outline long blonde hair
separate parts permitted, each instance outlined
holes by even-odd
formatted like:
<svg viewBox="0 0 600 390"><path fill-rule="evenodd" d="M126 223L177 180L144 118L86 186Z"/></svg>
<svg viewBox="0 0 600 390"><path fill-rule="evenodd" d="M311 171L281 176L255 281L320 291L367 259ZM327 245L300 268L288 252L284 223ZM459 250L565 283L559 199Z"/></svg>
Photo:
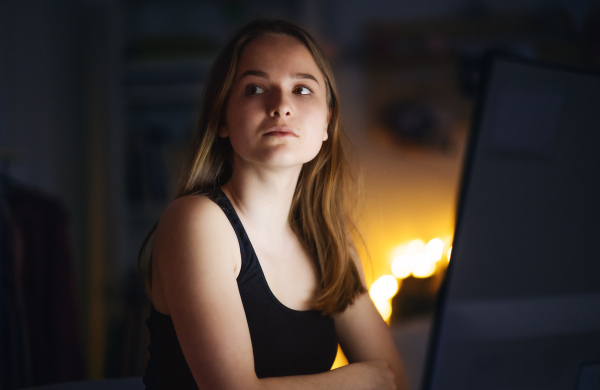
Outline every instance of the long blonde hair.
<svg viewBox="0 0 600 390"><path fill-rule="evenodd" d="M315 263L318 271L320 290L312 308L330 314L343 311L358 295L366 291L354 262L356 257L351 235L355 227L350 214L355 205L357 186L348 161L348 143L341 124L338 97L332 71L323 53L315 41L306 31L291 23L281 20L260 18L243 25L224 47L213 64L205 86L197 129L190 154L176 196L178 197L205 192L218 188L228 181L232 173L232 148L228 138L218 137L218 130L224 124L226 105L242 50L251 40L268 35L283 34L295 38L307 47L322 73L326 83L327 99L331 114L328 130L328 138L315 158L304 165L299 176L289 215L290 225ZM152 230L142 248L140 260L151 236Z"/></svg>

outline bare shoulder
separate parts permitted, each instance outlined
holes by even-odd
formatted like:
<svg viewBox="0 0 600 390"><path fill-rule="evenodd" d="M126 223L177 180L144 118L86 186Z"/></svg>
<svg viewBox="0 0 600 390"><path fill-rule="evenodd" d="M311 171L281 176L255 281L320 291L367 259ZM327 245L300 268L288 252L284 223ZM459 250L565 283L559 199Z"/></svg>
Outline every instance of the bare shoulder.
<svg viewBox="0 0 600 390"><path fill-rule="evenodd" d="M194 246L200 242L206 246L213 242L218 244L223 240L227 241L236 236L225 214L217 204L205 196L197 195L190 195L176 199L165 210L158 224L154 240L153 253L159 257L164 251L172 251L178 246L172 244L184 244Z"/></svg>
<svg viewBox="0 0 600 390"><path fill-rule="evenodd" d="M188 195L176 199L168 205L161 217L159 228L163 225L181 225L189 223L197 225L211 221L215 219L217 223L221 220L226 222L226 217L223 212L217 204L207 197L202 195Z"/></svg>
<svg viewBox="0 0 600 390"><path fill-rule="evenodd" d="M189 195L177 199L168 206L161 217L154 236L152 248L153 267L152 271L152 300L157 310L169 315L173 307L168 303L174 299L178 299L182 289L187 285L191 286L200 281L199 278L210 273L216 269L230 270L234 278L239 261L239 252L236 235L226 216L219 206L206 196L196 195Z"/></svg>

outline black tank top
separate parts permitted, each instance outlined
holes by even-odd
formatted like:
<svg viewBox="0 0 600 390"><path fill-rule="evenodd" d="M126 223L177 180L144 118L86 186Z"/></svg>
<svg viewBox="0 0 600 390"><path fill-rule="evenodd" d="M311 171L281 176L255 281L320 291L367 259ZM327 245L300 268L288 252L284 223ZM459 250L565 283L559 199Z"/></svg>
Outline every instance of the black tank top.
<svg viewBox="0 0 600 390"><path fill-rule="evenodd" d="M290 309L277 300L268 286L257 257L243 226L230 201L221 190L206 195L221 207L235 230L241 250L241 267L237 282L250 333L254 357L255 370L258 378L269 377L312 374L327 371L331 368L337 352L337 341L333 318L314 310L300 311ZM149 357L144 380L147 389L198 389L179 345L171 317L160 313L152 307L150 315L146 322L150 333Z"/></svg>

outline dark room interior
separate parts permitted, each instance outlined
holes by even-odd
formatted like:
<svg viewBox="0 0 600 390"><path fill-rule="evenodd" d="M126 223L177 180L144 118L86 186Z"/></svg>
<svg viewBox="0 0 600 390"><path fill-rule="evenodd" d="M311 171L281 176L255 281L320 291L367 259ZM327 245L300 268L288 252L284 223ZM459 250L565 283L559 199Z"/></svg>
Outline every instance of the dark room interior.
<svg viewBox="0 0 600 390"><path fill-rule="evenodd" d="M600 72L600 2L592 0L412 0L408 1L274 0L1 0L0 5L0 190L2 206L0 269L0 389L9 390L64 382L141 377L145 369L149 304L137 257L144 238L171 198L194 127L204 79L218 49L234 28L256 16L275 16L300 24L318 39L333 67L341 97L342 117L364 175L364 187L359 226L365 245L359 248L371 297L392 331L406 369L410 390L419 389L437 294L450 260L460 182L468 138L480 89L484 57L494 52L588 72ZM338 353L337 366L347 363ZM600 265L589 272L600 274Z"/></svg>

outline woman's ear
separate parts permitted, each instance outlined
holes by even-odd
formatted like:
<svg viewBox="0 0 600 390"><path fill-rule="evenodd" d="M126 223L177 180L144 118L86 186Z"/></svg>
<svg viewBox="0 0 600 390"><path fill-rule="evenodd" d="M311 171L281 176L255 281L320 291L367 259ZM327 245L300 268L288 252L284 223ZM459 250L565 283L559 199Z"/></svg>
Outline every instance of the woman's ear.
<svg viewBox="0 0 600 390"><path fill-rule="evenodd" d="M326 125L325 128L323 137L323 141L326 141L328 138L328 131L330 120L331 120L332 110L333 109L329 108Z"/></svg>

